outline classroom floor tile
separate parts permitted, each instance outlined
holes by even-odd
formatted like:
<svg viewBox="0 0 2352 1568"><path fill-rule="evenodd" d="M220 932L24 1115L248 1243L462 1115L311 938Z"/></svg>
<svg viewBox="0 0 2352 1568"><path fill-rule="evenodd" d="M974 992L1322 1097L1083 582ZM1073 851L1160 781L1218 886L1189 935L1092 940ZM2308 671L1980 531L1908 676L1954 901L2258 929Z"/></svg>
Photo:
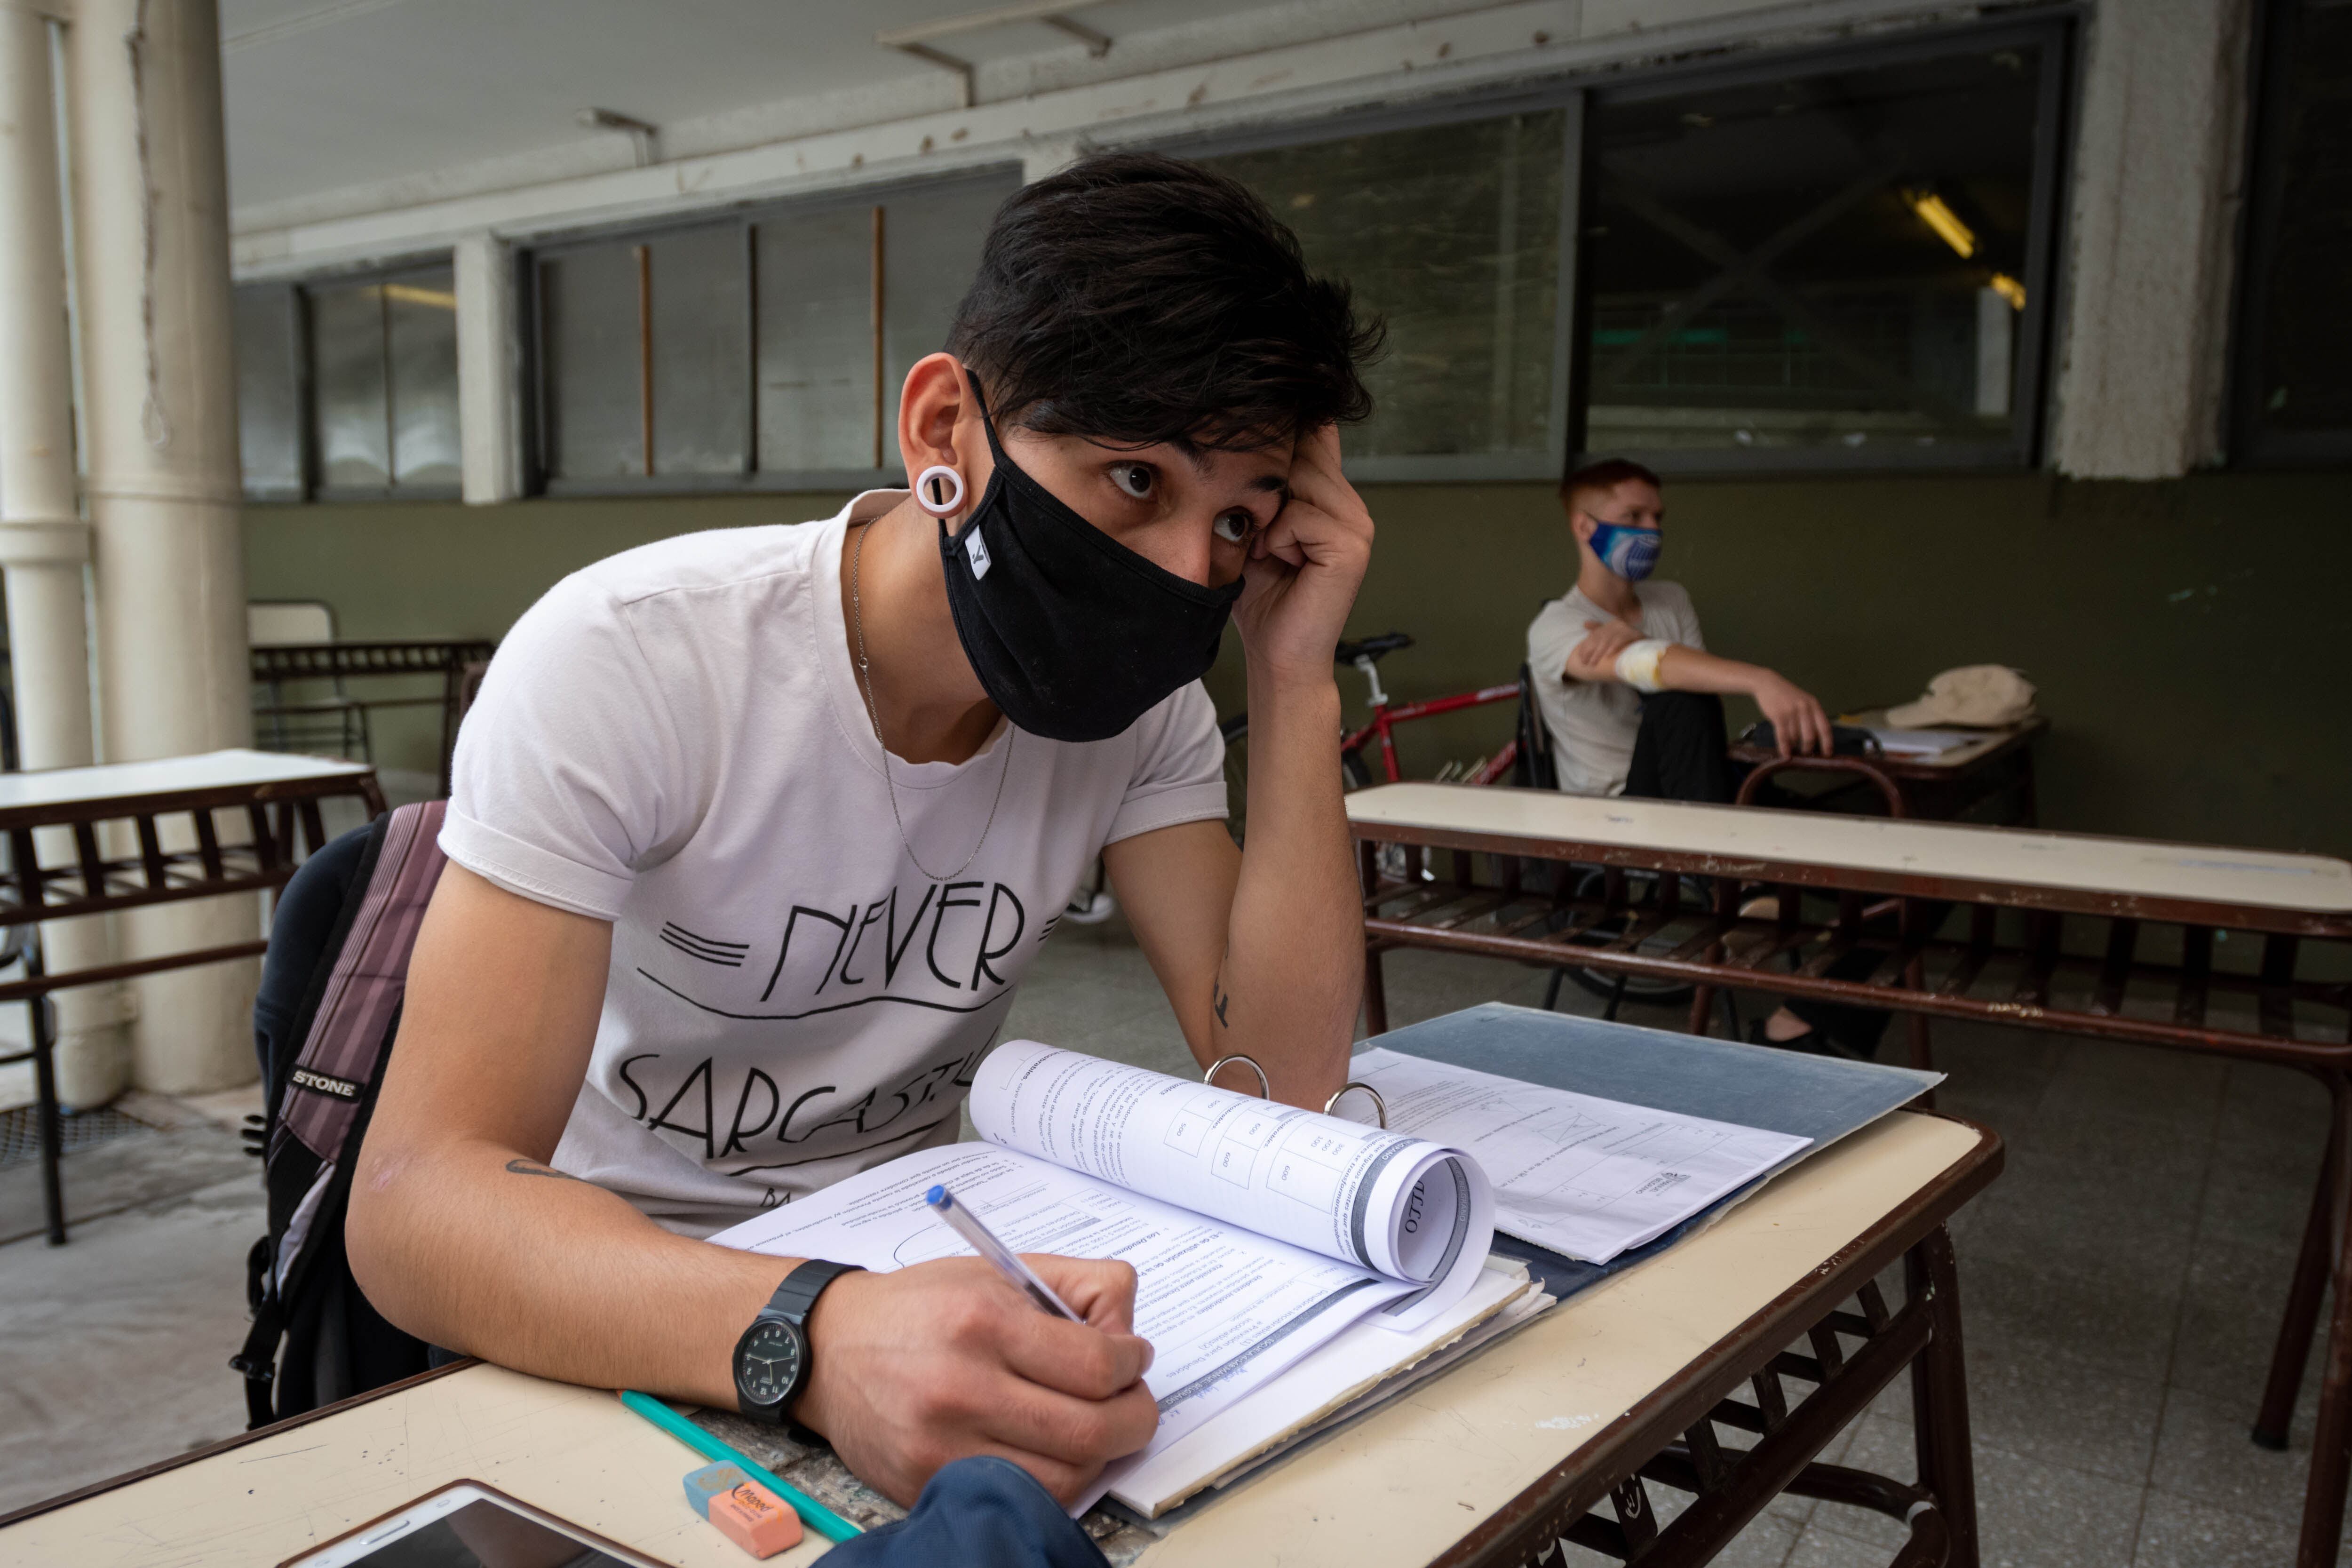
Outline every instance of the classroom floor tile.
<svg viewBox="0 0 2352 1568"><path fill-rule="evenodd" d="M2247 1439L2326 1131L2326 1095L2302 1074L1974 1025L1938 1022L1933 1036L1946 1110L1992 1125L2009 1148L2006 1173L1955 1222L1986 1568L2228 1568L2291 1559L2310 1453L2318 1357L2307 1371L2288 1453L2259 1450ZM197 1109L142 1100L132 1111L155 1128L69 1157L65 1173L77 1230L68 1248L47 1249L37 1236L37 1176L29 1164L0 1170L0 1237L25 1237L0 1246L0 1510L242 1428L241 1391L223 1363L243 1335L242 1258L262 1222L252 1163L236 1151L226 1101ZM1193 1070L1183 1037L1129 927L1118 916L1097 926L1062 923L1045 945L1002 1030L1176 1073ZM1727 1568L1882 1568L1905 1533L1897 1523L1860 1510L1785 1498L1769 1506L1717 1561ZM1384 961L1391 1019L1398 1026L1488 1000L1540 1005L1545 972L1495 961L1407 951ZM1824 1456L1907 1479L1913 1468L1908 1381L1897 1381ZM1679 1030L1687 1009L1627 1001L1623 1021ZM1594 1016L1603 1001L1570 983L1560 1008ZM1739 997L1743 1020L1769 1012L1768 999ZM1651 1489L1663 1517L1680 1511L1674 1493ZM1560 1560L1582 1568L1608 1561L1570 1549Z"/></svg>

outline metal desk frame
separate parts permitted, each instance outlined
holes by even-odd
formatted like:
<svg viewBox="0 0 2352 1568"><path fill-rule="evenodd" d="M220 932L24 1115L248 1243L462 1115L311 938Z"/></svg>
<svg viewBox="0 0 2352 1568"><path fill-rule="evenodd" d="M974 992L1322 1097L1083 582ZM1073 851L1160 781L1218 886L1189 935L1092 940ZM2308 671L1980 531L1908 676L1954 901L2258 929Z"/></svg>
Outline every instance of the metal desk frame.
<svg viewBox="0 0 2352 1568"><path fill-rule="evenodd" d="M1721 1342L1706 1360L1621 1415L1588 1449L1553 1471L1437 1560L1444 1568L1532 1568L1551 1559L1559 1538L1645 1568L1692 1568L1710 1561L1782 1492L1880 1511L1911 1531L1889 1568L1978 1568L1979 1545L1957 1270L1946 1220L1999 1173L2003 1153L1998 1135L1976 1126L1981 1139L1973 1152ZM1906 1370L1912 1383L1918 1486L1811 1459ZM1669 1527L1659 1530L1644 1481L1696 1495ZM1899 1258L1906 1272L1906 1303L1890 1313L1875 1281L1877 1274ZM1746 1451L1723 1447L1717 1426L1757 1435ZM1812 1386L1792 1404L1785 1379ZM1812 1347L1810 1356L1783 1348L1801 1339Z"/></svg>
<svg viewBox="0 0 2352 1568"><path fill-rule="evenodd" d="M450 789L450 768L457 730L468 698L468 672L489 661L498 645L487 639L354 641L256 647L250 649L250 679L269 689L270 700L255 708L257 718L309 711L307 704L285 702L281 690L287 681L346 679L353 678L439 675L443 689L440 696L366 700L352 703L362 714L379 708L436 706L442 710L443 727L439 752L439 793L446 797Z"/></svg>
<svg viewBox="0 0 2352 1568"><path fill-rule="evenodd" d="M2283 1450L2326 1287L2336 1289L2297 1568L2335 1564L2352 1457L2352 983L2299 976L2302 956L2317 944L2352 944L2352 914L2032 886L1908 872L1400 825L1356 822L1367 929L1366 1017L1372 1034L1387 1027L1380 954L1390 947L1416 947L1696 983L1691 1030L1705 1034L1715 990L1734 987L1895 1010L1905 1016L1912 1066L1930 1066L1929 1019L1963 1018L2290 1066L2312 1073L2330 1094L2331 1127L2252 1440ZM1598 899L1550 891L1529 868L1565 861L1605 868ZM2239 932L2260 941L2259 966L2248 973L2215 967L2216 939ZM2096 957L2068 952L2062 942L2066 919L2102 922ZM1967 935L1947 941L1927 918L1937 902L1967 907ZM1824 972L1854 952L1875 952L1881 962L1862 980L1833 979ZM2252 1003L2252 1029L2208 1016L2216 995ZM1682 877L1712 879L1712 908L1680 905ZM1777 914L1748 919L1737 910L1759 891L1777 895ZM1402 845L1403 877L1382 875L1382 845ZM1833 916L1807 919L1804 895L1835 899ZM2168 927L2179 956L2141 956ZM2082 1001L2060 994L2062 982L2088 983ZM1646 889L1632 889L1628 871L1649 872Z"/></svg>
<svg viewBox="0 0 2352 1568"><path fill-rule="evenodd" d="M2009 795L2014 802L2004 822L2031 828L2038 823L2038 798L2032 747L2049 730L2048 721L2038 717L2000 731L1990 731L1946 757L1932 759L1877 754L1861 760L1856 767L1827 770L1864 773L1884 790L1891 786L1905 805L1904 816L1928 820L1957 820L1979 805ZM1736 740L1728 752L1734 762L1754 766L1780 762L1776 752ZM1884 721L1884 712L1856 715L1856 722ZM1819 759L1797 759L1795 771L1804 771ZM1828 793L1843 796L1844 789Z"/></svg>
<svg viewBox="0 0 2352 1568"><path fill-rule="evenodd" d="M47 1239L55 1247L68 1240L60 1173L61 1132L55 1072L55 1029L47 998L57 991L259 955L268 944L260 939L53 974L45 973L37 928L47 921L104 914L162 903L244 892L274 891L287 884L304 855L327 842L320 805L323 799L356 795L373 816L385 806L373 770L261 783L163 790L31 806L0 807L0 832L9 846L8 868L0 873L0 926L34 929L26 954L26 978L0 984L0 1003L28 1003L31 1045L26 1051L0 1057L0 1065L30 1059L35 1067ZM70 867L42 867L36 836L45 828L70 828L77 852ZM109 857L100 849L100 828L105 823L126 823L139 847L135 855ZM191 818L194 849L165 850L158 818L185 815ZM251 827L249 843L222 843L213 812L243 810Z"/></svg>
<svg viewBox="0 0 2352 1568"><path fill-rule="evenodd" d="M1895 1568L1975 1568L1979 1559L1958 1288L1947 1221L2000 1172L2004 1149L1991 1131L1946 1117L1975 1136L1964 1152L1772 1299L1677 1369L1487 1517L1470 1523L1433 1562L1490 1568L1554 1562L1561 1537L1650 1568L1675 1568L1709 1562L1780 1491L1875 1510L1906 1524L1910 1539L1893 1561ZM1877 1394L1907 1369L1918 1412L1920 1487L1811 1459ZM331 1417L479 1364L467 1360L0 1516L0 1528L37 1518ZM758 1455L869 1527L888 1518L766 1455ZM1669 1528L1656 1527L1648 1485L1696 1491L1698 1497ZM1899 1258L1906 1268L1906 1301L1887 1311L1874 1279ZM1751 1448L1726 1447L1717 1427L1759 1434ZM1146 1566L1186 1540L1181 1527L1143 1555ZM674 1494L675 1485L648 1476L645 1485ZM1791 1397L1789 1381L1811 1388Z"/></svg>

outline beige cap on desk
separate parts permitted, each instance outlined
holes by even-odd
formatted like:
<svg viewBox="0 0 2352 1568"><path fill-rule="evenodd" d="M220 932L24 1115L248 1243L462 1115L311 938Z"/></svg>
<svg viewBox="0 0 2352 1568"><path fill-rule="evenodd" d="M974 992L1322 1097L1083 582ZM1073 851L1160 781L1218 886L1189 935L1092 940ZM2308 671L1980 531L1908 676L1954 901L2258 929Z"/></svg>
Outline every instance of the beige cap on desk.
<svg viewBox="0 0 2352 1568"><path fill-rule="evenodd" d="M1907 729L1946 725L2000 727L2017 723L2033 716L2036 688L2013 668L1994 663L1950 668L1934 677L1922 699L1890 709L1886 716L1890 725Z"/></svg>

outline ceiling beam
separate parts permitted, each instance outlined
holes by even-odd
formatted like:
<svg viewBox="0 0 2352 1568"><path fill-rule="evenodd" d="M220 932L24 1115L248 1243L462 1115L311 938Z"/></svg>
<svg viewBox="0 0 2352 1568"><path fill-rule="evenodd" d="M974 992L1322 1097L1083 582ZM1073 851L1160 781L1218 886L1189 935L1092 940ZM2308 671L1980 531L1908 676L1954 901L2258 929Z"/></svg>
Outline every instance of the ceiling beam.
<svg viewBox="0 0 2352 1568"><path fill-rule="evenodd" d="M907 46L1017 23L1041 21L1056 26L1050 19L1099 2L1096 0L1020 0L1016 3L877 33L875 42L882 47L902 48ZM1089 29L1087 37L1102 37Z"/></svg>

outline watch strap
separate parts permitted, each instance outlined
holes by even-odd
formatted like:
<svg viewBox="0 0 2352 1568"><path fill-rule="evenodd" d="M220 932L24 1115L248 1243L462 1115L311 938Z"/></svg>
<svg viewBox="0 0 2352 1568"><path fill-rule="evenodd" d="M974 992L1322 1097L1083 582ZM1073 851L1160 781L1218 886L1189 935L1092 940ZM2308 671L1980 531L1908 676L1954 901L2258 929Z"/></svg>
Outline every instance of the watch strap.
<svg viewBox="0 0 2352 1568"><path fill-rule="evenodd" d="M780 1317L805 1331L806 1321L819 1294L838 1277L848 1272L863 1271L860 1266L813 1259L800 1265L784 1278L760 1316Z"/></svg>

